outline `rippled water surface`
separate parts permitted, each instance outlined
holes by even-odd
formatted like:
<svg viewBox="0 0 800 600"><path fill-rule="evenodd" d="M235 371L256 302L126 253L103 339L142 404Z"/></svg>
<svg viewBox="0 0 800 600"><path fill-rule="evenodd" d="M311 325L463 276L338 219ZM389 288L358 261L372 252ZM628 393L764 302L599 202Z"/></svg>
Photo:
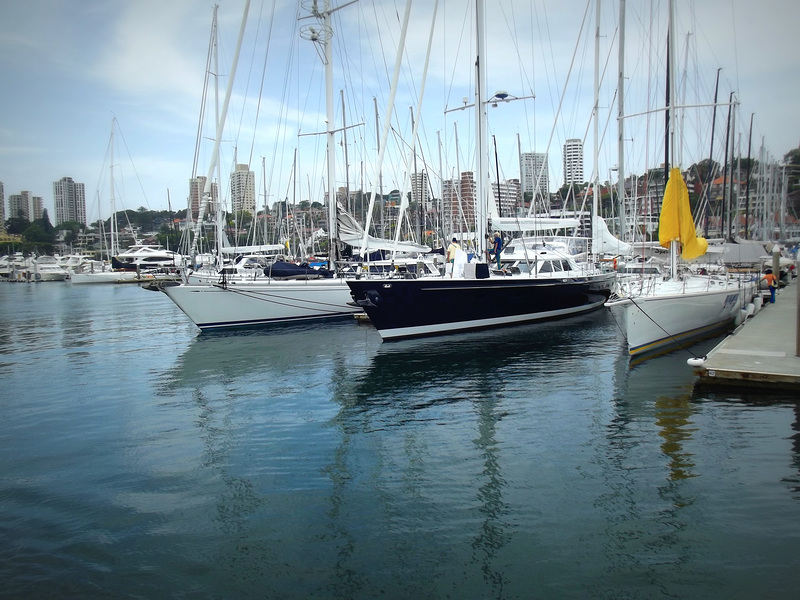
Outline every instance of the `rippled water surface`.
<svg viewBox="0 0 800 600"><path fill-rule="evenodd" d="M800 429L795 394L724 393L695 390L683 350L630 368L613 315L603 311L569 321L458 336L382 344L374 329L349 321L228 334L201 334L165 296L127 285L78 286L67 283L0 284L0 597L78 598L795 598L800 584ZM718 340L694 348L702 353Z"/></svg>

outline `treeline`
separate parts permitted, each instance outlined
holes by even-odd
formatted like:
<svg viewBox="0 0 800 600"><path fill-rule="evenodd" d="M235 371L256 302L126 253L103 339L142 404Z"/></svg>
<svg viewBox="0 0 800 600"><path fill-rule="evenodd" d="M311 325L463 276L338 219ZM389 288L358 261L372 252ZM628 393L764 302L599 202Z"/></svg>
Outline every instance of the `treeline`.
<svg viewBox="0 0 800 600"><path fill-rule="evenodd" d="M20 236L21 242L4 241L0 243L0 253L7 254L17 251L25 253L35 252L39 254L53 254L57 232L63 229L73 230L70 223L61 224L57 230L51 223L46 209L44 209L42 218L31 221L23 217L13 217L5 221L5 230L8 235ZM73 223L79 229L84 226L78 223Z"/></svg>

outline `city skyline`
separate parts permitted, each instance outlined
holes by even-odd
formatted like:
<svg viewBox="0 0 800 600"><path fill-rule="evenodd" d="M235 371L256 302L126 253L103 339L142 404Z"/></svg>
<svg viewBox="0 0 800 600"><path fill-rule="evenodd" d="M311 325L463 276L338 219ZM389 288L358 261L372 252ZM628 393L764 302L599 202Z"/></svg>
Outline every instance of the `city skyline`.
<svg viewBox="0 0 800 600"><path fill-rule="evenodd" d="M92 0L70 8L52 0L34 0L24 5L5 3L0 8L0 40L5 88L26 91L4 97L7 120L0 129L0 181L4 181L6 198L25 190L43 199L49 214L55 215L51 184L66 176L86 184L87 221L109 217L106 148L110 120L119 117L120 208L162 210L187 207L190 178L207 174L210 149L195 150L211 13L190 2L157 3L145 1L120 8ZM617 7L604 3L601 19L603 63L599 157L593 157L591 56L594 44L594 3L574 2L544 7L544 3L499 0L489 13L489 94L505 89L513 97L537 96L514 103L501 100L489 108L489 126L503 181L519 177L519 152L548 153L551 186L563 180L559 151L567 138L583 140L587 180L597 164L599 181L607 180L616 162L614 76ZM322 140L308 135L324 129L324 102L310 97L293 75L301 71L315 76L315 95L320 88L322 66L315 47L298 35L302 26L293 6L278 4L272 21L263 18L258 31L259 3L252 4L241 57L262 53L267 46L267 28L273 23L267 85L260 117L254 117L261 58L240 61L222 153L219 197L230 202L229 175L241 163L256 172L258 206L291 197L323 201ZM781 39L792 39L800 10L794 2L770 0L757 6L738 0L680 3L679 20L690 36L681 40L680 48L697 46L694 81L707 103L713 96L714 76L720 68L720 104L735 92L736 145L744 156L748 151L747 129L753 113L752 155L756 157L762 141L773 158L797 147L800 121L792 104L800 86L794 77L800 58L782 50ZM341 150L351 149L349 178L361 189L372 190L375 131L358 132L383 116L403 2L378 1L337 11L334 23L336 127L354 126L336 141ZM471 13L467 1L455 1L440 10L417 148L427 161L432 181L472 168L472 110L451 112L470 101L471 47L461 39ZM392 128L407 137L409 107L416 104L421 69L407 66L423 64L431 8L416 6L401 79L411 89L399 90ZM662 43L659 35L642 36L634 31L644 22L654 22L653 31L663 30L663 19L628 3L626 43L633 49L625 71L630 80L649 65L635 63ZM228 0L220 4L220 98L224 93L244 1ZM354 50L375 51L376 41L356 27L372 12L393 23L381 35L387 50L365 61ZM389 149L384 167L385 190L402 188L404 151ZM626 171L642 173L662 160L656 150L632 150ZM695 133L703 144L684 157L684 166L702 160L708 151L708 132L695 131L697 118L687 114L685 131ZM626 123L628 146L658 133L658 123ZM565 80L574 56L585 56L581 80L566 85ZM362 75L348 88L343 72L348 60ZM634 112L642 96L626 89L626 105ZM288 129L279 129L265 114L295 121ZM291 50L296 71L287 70L281 44ZM343 155L337 156L337 185L345 182ZM442 136L443 173L437 173L437 139ZM300 149L296 176L285 155ZM727 106L718 107L717 128L725 126ZM357 92L364 106L355 105L349 95ZM561 105L558 126L552 123L557 106ZM455 142L454 125L458 118L460 142ZM258 167L266 155L267 168Z"/></svg>

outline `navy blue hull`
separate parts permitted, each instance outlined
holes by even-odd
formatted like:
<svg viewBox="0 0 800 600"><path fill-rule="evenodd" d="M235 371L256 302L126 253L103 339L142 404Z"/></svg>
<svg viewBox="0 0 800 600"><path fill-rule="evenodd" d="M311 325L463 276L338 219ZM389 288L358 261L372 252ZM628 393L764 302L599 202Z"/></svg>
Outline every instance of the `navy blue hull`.
<svg viewBox="0 0 800 600"><path fill-rule="evenodd" d="M614 279L613 273L586 277L556 278L505 277L485 279L456 279L444 278L353 280L347 281L354 301L363 308L383 339L397 339L518 324L532 321L562 318L601 307L609 297Z"/></svg>

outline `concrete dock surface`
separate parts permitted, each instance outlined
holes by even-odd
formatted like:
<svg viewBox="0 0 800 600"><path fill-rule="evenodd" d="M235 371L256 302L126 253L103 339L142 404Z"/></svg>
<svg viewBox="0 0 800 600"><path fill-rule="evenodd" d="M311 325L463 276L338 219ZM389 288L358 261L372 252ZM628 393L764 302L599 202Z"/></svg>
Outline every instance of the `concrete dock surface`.
<svg viewBox="0 0 800 600"><path fill-rule="evenodd" d="M796 389L800 400L800 342L798 338L798 314L800 310L797 281L792 281L788 286L778 289L775 304L769 303L769 293L764 294L765 301L761 309L743 323L708 354L704 361L690 358L689 362L699 379L698 384L732 387L745 387L755 385L764 388Z"/></svg>

